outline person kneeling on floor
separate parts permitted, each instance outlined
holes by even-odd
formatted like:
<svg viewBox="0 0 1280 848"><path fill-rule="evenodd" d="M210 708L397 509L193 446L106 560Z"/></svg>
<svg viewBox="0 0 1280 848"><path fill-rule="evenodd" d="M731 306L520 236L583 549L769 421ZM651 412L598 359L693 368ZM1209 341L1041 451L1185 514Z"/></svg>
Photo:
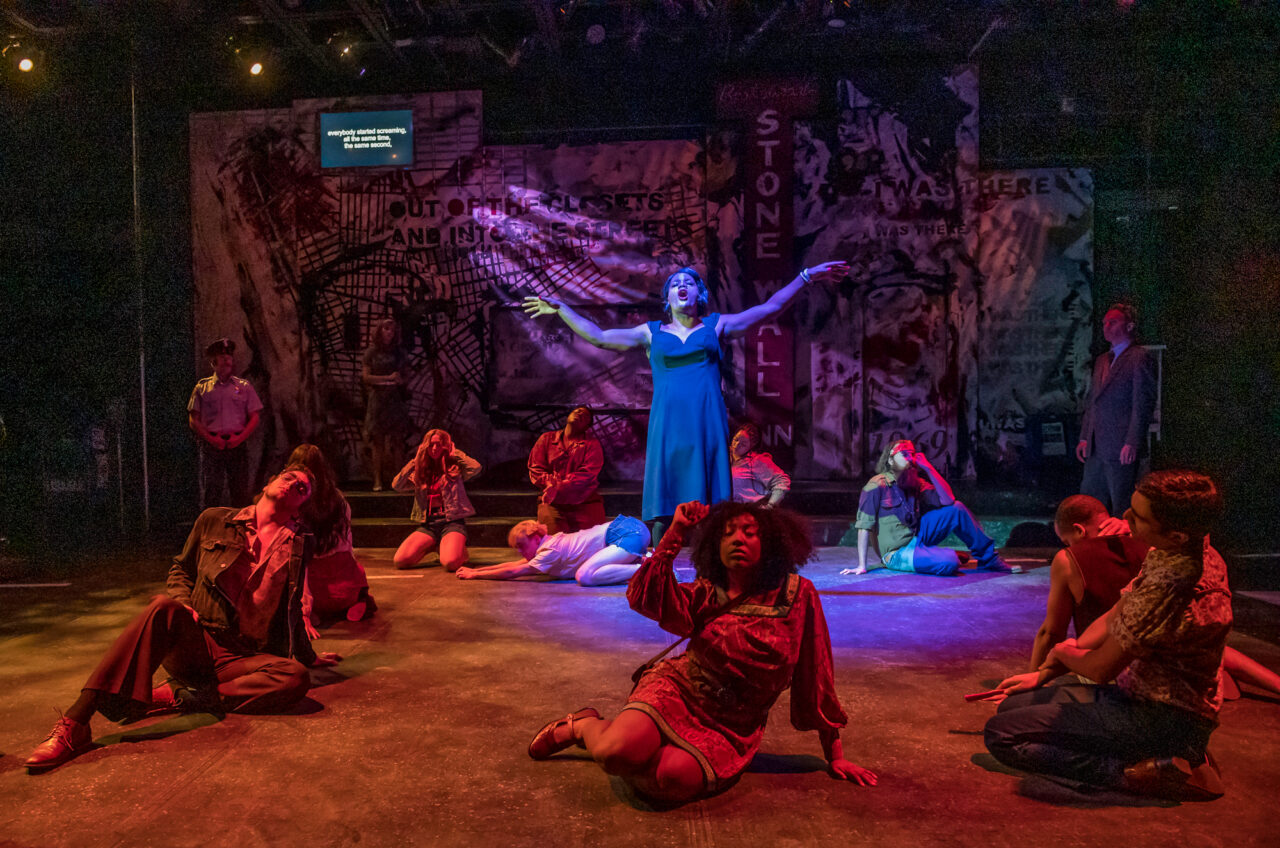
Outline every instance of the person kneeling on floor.
<svg viewBox="0 0 1280 848"><path fill-rule="evenodd" d="M994 699L1004 699L985 727L985 745L998 761L1015 768L1059 776L1088 785L1183 800L1207 800L1222 796L1221 780L1206 748L1222 703L1222 659L1233 618L1224 561L1206 539L1212 522L1222 513L1222 497L1213 479L1192 471L1153 471L1139 482L1126 515L1134 538L1151 546L1140 571L1115 604L1078 637L1054 645L1041 669L1003 680ZM1068 671L1109 684L1101 685L1043 685Z"/></svg>

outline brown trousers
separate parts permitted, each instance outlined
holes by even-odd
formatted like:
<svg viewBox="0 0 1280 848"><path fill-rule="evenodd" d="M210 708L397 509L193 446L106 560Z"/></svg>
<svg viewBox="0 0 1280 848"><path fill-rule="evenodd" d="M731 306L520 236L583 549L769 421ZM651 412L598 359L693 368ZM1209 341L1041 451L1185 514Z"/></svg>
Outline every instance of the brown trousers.
<svg viewBox="0 0 1280 848"><path fill-rule="evenodd" d="M193 686L215 686L225 711L257 713L279 712L301 701L310 687L309 669L295 660L270 654L247 654L222 647L197 621L191 610L167 596L158 596L128 625L107 652L82 688L102 692L97 711L115 722L136 715L140 707L151 703L154 673L162 666L177 681Z"/></svg>

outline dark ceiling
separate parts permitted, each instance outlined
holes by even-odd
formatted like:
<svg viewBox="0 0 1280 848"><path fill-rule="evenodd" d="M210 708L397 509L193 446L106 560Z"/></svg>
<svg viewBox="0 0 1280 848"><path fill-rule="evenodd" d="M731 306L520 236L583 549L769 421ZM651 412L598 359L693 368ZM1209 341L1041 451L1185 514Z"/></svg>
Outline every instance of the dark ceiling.
<svg viewBox="0 0 1280 848"><path fill-rule="evenodd" d="M1273 17L1274 2L1245 3L1049 2L1009 2L1005 0L598 0L80 0L4 0L0 7L10 39L43 52L51 71L79 45L133 53L152 67L160 63L197 94L224 87L265 97L311 91L417 90L533 81L563 83L613 69L679 76L689 86L699 75L822 68L854 58L862 62L926 55L956 60L983 57L1031 40L1121 36L1163 39L1214 28L1198 9L1232 7L1231 23ZM255 89L238 87L237 77L255 60L266 68Z"/></svg>
<svg viewBox="0 0 1280 848"><path fill-rule="evenodd" d="M914 73L921 62L981 64L983 165L1004 168L1074 163L1095 168L1113 165L1114 183L1159 182L1163 161L1171 173L1184 169L1185 152L1222 142L1213 110L1230 101L1234 113L1274 109L1280 34L1280 4L1272 0L1028 0L563 0L0 0L0 22L9 38L0 111L54 103L88 112L128 91L131 73L145 111L184 112L282 106L297 98L477 88L485 92L487 137L494 141L539 140L582 141L694 134L713 119L712 94L717 80L744 76L805 74L826 83L858 67ZM36 73L18 74L11 60L32 49L41 60ZM263 63L260 77L246 72L252 62Z"/></svg>
<svg viewBox="0 0 1280 848"><path fill-rule="evenodd" d="M870 53L901 49L964 53L974 47L990 26L1018 28L1041 25L1043 12L1018 11L1016 4L987 0L963 2L857 2L853 0L653 0L641 3L624 0L333 0L177 0L138 2L8 0L3 6L10 34L50 45L88 33L145 40L163 33L165 45L186 52L225 48L229 62L235 49L241 61L262 60L275 73L328 82L392 80L399 86L463 85L499 79L530 67L573 74L575 62L633 63L673 56L698 67L757 65L779 59L820 58L834 49ZM1111 6L1103 4L1104 16L1116 14Z"/></svg>

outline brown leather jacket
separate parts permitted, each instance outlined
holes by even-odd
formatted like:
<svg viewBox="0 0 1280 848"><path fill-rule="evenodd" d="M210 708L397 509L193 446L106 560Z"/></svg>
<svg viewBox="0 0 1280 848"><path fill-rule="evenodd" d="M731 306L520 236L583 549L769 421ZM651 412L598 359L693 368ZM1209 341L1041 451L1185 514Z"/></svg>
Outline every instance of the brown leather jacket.
<svg viewBox="0 0 1280 848"><path fill-rule="evenodd" d="M182 551L174 560L169 572L166 592L175 600L195 610L201 623L220 644L234 650L257 654L260 647L248 644L238 631L236 606L219 585L219 577L240 555L246 544L246 521L235 519L241 510L219 507L205 510L195 522ZM286 587L270 625L267 644L260 649L269 653L292 658L308 666L314 663L316 655L306 634L302 610L302 598L305 581L305 567L312 553L313 537L308 533L296 532L293 539Z"/></svg>

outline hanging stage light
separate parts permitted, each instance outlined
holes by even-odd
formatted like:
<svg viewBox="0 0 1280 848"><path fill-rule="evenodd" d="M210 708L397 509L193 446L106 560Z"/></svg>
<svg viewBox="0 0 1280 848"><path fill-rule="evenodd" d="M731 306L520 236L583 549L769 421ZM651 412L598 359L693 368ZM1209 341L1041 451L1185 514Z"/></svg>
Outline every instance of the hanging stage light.
<svg viewBox="0 0 1280 848"><path fill-rule="evenodd" d="M224 47L231 56L234 65L240 73L246 72L250 75L256 77L261 76L266 68L265 62L274 56L270 50L253 38L247 38L240 34L232 33L225 38Z"/></svg>
<svg viewBox="0 0 1280 848"><path fill-rule="evenodd" d="M11 61L18 70L24 73L30 73L43 63L43 53L24 45L17 37L11 37L0 52L6 61Z"/></svg>

